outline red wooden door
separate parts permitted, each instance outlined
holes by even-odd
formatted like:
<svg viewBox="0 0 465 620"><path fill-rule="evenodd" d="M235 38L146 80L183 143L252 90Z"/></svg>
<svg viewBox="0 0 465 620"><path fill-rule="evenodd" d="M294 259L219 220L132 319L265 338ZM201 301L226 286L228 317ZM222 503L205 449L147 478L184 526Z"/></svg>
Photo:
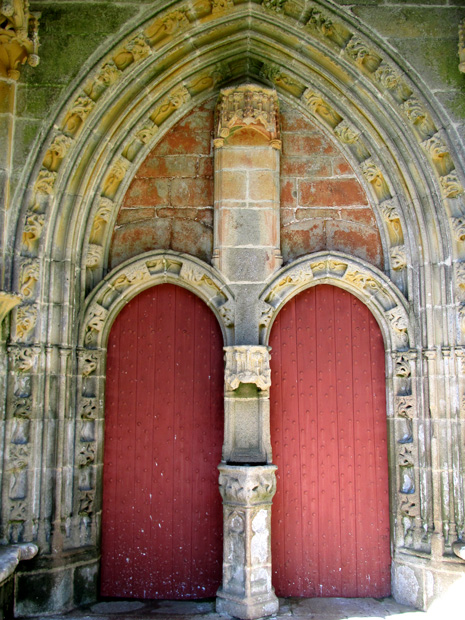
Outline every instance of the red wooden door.
<svg viewBox="0 0 465 620"><path fill-rule="evenodd" d="M390 543L384 345L379 327L365 305L346 291L327 285L321 285L306 290L295 297L281 310L273 326L269 344L272 348L271 429L274 461L278 467L278 484L272 514L273 583L279 596L303 596L383 597L390 594Z"/></svg>
<svg viewBox="0 0 465 620"><path fill-rule="evenodd" d="M164 284L147 290L137 296L121 311L112 327L108 344L103 485L101 596L171 599L212 597L220 585L222 568L222 506L218 486L217 466L220 462L223 435L223 342L218 322L206 305L192 293L174 285Z"/></svg>

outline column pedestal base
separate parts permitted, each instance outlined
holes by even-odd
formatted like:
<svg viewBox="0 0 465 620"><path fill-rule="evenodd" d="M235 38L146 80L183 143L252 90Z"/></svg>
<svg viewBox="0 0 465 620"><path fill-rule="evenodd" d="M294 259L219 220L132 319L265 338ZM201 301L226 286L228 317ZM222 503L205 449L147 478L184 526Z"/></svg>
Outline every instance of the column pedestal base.
<svg viewBox="0 0 465 620"><path fill-rule="evenodd" d="M244 620L255 620L262 617L272 615L277 613L279 609L279 603L278 599L274 593L268 593L265 595L260 595L249 598L243 598L228 593L224 593L221 588L217 593L216 610L219 613L226 613L237 618Z"/></svg>

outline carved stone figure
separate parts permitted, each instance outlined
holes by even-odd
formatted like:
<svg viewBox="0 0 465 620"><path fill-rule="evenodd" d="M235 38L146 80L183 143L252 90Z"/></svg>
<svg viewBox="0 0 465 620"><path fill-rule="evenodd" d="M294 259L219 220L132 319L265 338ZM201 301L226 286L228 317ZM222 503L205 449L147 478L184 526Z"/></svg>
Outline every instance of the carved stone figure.
<svg viewBox="0 0 465 620"><path fill-rule="evenodd" d="M23 305L18 308L16 312L16 335L18 339L25 340L35 328L38 316L38 311L36 307L32 305Z"/></svg>

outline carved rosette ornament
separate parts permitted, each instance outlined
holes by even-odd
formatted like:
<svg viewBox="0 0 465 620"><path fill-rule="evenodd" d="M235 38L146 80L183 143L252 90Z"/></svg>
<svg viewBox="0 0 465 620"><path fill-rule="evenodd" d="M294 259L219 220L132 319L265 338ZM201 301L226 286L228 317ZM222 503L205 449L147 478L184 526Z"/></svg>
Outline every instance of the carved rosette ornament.
<svg viewBox="0 0 465 620"><path fill-rule="evenodd" d="M225 382L226 390L236 390L241 383L250 383L255 384L260 390L267 390L271 385L270 354L270 348L265 346L241 345L224 347L225 353Z"/></svg>
<svg viewBox="0 0 465 620"><path fill-rule="evenodd" d="M37 66L39 62L38 49L39 45L38 26L40 14L29 12L29 0L3 0L0 6L0 77L5 77L17 80L20 74L19 67L27 62L31 66Z"/></svg>
<svg viewBox="0 0 465 620"><path fill-rule="evenodd" d="M280 149L281 145L278 122L278 102L276 90L249 84L241 86L222 90L217 108L216 132L215 147L219 148L240 128L252 127L266 138L272 147Z"/></svg>
<svg viewBox="0 0 465 620"><path fill-rule="evenodd" d="M225 552L223 558L223 583L218 593L217 612L224 612L236 617L253 619L276 613L278 609L278 602L271 583L271 502L276 490L275 466L234 466L223 464L219 466L220 474L219 481L223 504L224 519L223 532Z"/></svg>

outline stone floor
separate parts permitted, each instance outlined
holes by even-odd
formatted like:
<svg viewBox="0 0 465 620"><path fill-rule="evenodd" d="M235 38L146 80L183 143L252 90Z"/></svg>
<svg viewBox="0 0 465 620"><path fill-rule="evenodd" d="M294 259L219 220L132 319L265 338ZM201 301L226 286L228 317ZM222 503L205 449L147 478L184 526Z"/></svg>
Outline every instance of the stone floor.
<svg viewBox="0 0 465 620"><path fill-rule="evenodd" d="M280 612L271 618L295 620L355 620L362 618L376 620L430 620L430 615L396 603L392 598L378 599L354 599L332 598L298 599L280 599ZM43 616L44 620L179 620L190 618L197 620L224 620L230 617L215 613L215 604L213 600L197 601L142 601L108 600L57 617ZM462 608L456 616L448 614L443 620L464 620L465 612Z"/></svg>

